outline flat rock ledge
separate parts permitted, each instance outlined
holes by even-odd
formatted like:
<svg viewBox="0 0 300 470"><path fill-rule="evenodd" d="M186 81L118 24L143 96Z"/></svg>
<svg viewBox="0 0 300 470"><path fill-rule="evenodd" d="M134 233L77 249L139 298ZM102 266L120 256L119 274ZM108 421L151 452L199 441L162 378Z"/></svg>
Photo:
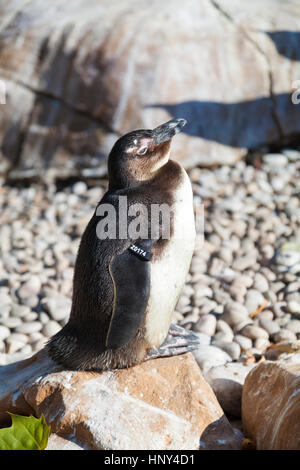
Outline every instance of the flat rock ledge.
<svg viewBox="0 0 300 470"><path fill-rule="evenodd" d="M273 362L269 361L264 361L250 371L246 378L243 389L242 398L242 412L243 430L247 438L251 439L257 450L300 450L300 353L291 355L287 360Z"/></svg>
<svg viewBox="0 0 300 470"><path fill-rule="evenodd" d="M180 356L153 360L128 369L103 372L79 372L63 370L49 359L45 349L28 359L0 367L0 426L9 425L10 420L7 411L19 414L40 416L43 412L47 423L51 426L51 435L49 441L49 449L65 449L69 448L86 449L129 450L133 449L156 450L174 449L181 450L208 449L241 449L241 434L232 427L223 412L210 386L204 379L194 357L190 353Z"/></svg>

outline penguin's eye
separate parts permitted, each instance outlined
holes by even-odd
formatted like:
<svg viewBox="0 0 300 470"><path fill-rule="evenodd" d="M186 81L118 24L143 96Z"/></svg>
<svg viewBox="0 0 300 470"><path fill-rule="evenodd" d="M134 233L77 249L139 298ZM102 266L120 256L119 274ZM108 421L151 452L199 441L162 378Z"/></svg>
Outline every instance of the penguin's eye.
<svg viewBox="0 0 300 470"><path fill-rule="evenodd" d="M148 147L147 146L143 146L139 148L137 152L137 155L141 156L146 154L148 150Z"/></svg>

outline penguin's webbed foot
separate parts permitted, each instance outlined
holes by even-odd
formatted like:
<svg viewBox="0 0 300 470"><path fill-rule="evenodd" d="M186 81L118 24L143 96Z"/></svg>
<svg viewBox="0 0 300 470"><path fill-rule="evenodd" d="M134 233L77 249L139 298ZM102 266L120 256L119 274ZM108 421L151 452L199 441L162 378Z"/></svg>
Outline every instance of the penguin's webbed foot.
<svg viewBox="0 0 300 470"><path fill-rule="evenodd" d="M156 359L154 358L175 356L189 352L199 348L200 344L200 341L197 335L192 331L184 328L178 325L171 324L166 338L160 347L150 350L147 354L145 360Z"/></svg>

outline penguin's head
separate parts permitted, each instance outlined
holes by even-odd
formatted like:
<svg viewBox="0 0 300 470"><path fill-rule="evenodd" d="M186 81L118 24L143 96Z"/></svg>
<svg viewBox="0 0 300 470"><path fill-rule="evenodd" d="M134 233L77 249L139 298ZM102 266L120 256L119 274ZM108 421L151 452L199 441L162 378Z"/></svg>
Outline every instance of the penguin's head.
<svg viewBox="0 0 300 470"><path fill-rule="evenodd" d="M180 132L187 122L185 119L173 119L151 130L138 130L128 133L117 140L109 154L108 163L109 185L110 189L115 189L129 187L133 186L145 181L152 179L157 171L168 162L170 153L170 148L172 137L176 134Z"/></svg>

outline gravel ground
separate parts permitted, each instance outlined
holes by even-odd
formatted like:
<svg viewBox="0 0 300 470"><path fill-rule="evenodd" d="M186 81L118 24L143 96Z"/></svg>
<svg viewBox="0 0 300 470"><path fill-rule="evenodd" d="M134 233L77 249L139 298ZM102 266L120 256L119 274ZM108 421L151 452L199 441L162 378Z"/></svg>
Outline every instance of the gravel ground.
<svg viewBox="0 0 300 470"><path fill-rule="evenodd" d="M300 151L285 150L280 154L265 154L259 169L241 162L232 167L224 166L214 170L195 168L189 172L193 186L195 201L203 203L205 208L205 244L196 248L187 281L174 313L174 321L197 332L203 345L196 357L201 369L255 355L261 356L271 344L285 340L296 341L300 336ZM5 363L5 357L27 356L43 347L48 338L58 331L67 321L71 303L73 269L81 234L106 188L106 181L101 181L98 187L88 188L85 182L79 181L60 190L53 185L46 188L36 183L27 188L11 187L3 184L0 188L0 346L0 362Z"/></svg>

